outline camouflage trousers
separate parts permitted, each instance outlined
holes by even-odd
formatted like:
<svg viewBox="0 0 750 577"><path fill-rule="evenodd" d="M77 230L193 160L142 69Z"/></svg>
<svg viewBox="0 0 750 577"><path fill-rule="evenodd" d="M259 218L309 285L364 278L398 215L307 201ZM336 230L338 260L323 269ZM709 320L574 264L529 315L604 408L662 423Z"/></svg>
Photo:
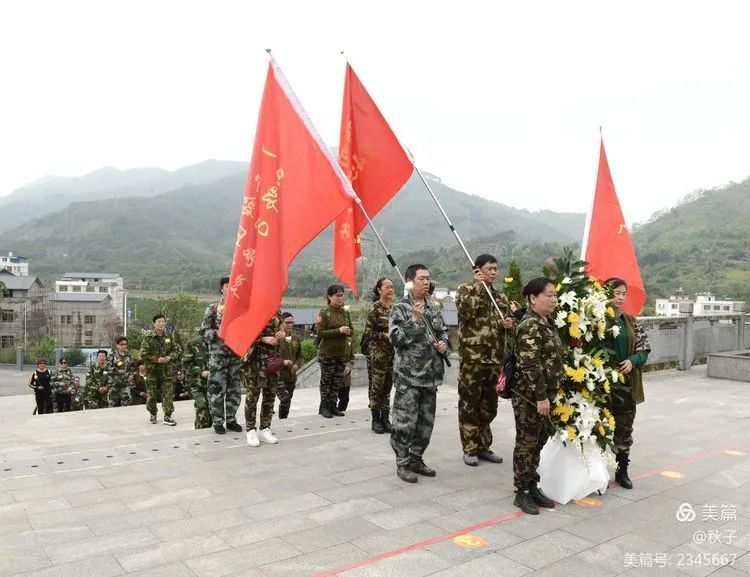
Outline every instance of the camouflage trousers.
<svg viewBox="0 0 750 577"><path fill-rule="evenodd" d="M319 355L318 360L320 368L320 396L322 404L335 404L338 399L338 393L340 388L344 387L344 371L346 363L346 358L342 356Z"/></svg>
<svg viewBox="0 0 750 577"><path fill-rule="evenodd" d="M430 441L435 419L437 392L437 388L412 386L398 383L395 388L393 410L391 415L394 431L391 435L390 443L395 453L398 467L408 466L412 462L421 462Z"/></svg>
<svg viewBox="0 0 750 577"><path fill-rule="evenodd" d="M459 402L458 407L458 419L461 442L465 454L476 455L478 451L490 450L493 440L491 424L497 414L498 400L496 386L501 370L500 366L475 363L467 363L461 362L458 383Z"/></svg>
<svg viewBox="0 0 750 577"><path fill-rule="evenodd" d="M615 419L615 428L613 437L613 441L617 454L622 453L629 455L630 449L633 443L633 433L634 421L636 414L636 405L632 398L622 399L615 397L610 408Z"/></svg>
<svg viewBox="0 0 750 577"><path fill-rule="evenodd" d="M207 388L204 384L203 386L192 386L191 390L194 396L195 423L194 424L195 429L211 428L212 424L212 419L210 411L210 406L208 396Z"/></svg>
<svg viewBox="0 0 750 577"><path fill-rule="evenodd" d="M375 411L386 410L390 409L390 395L392 387L393 367L393 357L388 358L372 359L368 358L368 368L370 377L369 384L369 405L370 409Z"/></svg>
<svg viewBox="0 0 750 577"><path fill-rule="evenodd" d="M223 425L225 421L229 423L235 423L237 411L241 402L242 388L242 382L241 359L220 342L209 346L209 363L208 394L210 413L214 425Z"/></svg>
<svg viewBox="0 0 750 577"><path fill-rule="evenodd" d="M519 489L524 489L536 485L539 481L539 476L537 472L541 451L548 438L548 434L544 426L545 417L540 416L537 411L536 402L529 402L525 399L534 400L534 395L523 390L519 392L526 398L513 394L512 403L515 420L516 432L515 446L513 454L514 486ZM554 397L554 391L548 391L550 403Z"/></svg>
<svg viewBox="0 0 750 577"><path fill-rule="evenodd" d="M278 375L266 375L264 360L263 362L247 369L244 376L246 394L245 407L246 430L249 431L256 428L257 407L259 399L261 400L260 420L259 429L270 428L273 414L278 382Z"/></svg>
<svg viewBox="0 0 750 577"><path fill-rule="evenodd" d="M146 406L149 413L153 415L157 415L157 391L161 389L163 411L165 416L171 416L174 410L173 401L174 393L173 386L173 382L166 370L149 366L150 370L147 374L146 381L147 395Z"/></svg>
<svg viewBox="0 0 750 577"><path fill-rule="evenodd" d="M130 406L131 402L131 390L127 381L127 376L123 379L113 379L107 393L108 407Z"/></svg>
<svg viewBox="0 0 750 577"><path fill-rule="evenodd" d="M277 396L279 400L279 419L287 418L290 410L292 400L296 385L296 379L291 381L286 381L279 379L277 386Z"/></svg>

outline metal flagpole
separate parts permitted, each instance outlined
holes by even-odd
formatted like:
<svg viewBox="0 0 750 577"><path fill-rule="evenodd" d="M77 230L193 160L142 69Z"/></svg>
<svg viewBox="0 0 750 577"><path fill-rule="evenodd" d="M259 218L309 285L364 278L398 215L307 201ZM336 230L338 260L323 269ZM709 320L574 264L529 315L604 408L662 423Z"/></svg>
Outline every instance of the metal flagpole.
<svg viewBox="0 0 750 577"><path fill-rule="evenodd" d="M471 264L474 269L474 260L471 256L450 219L425 178L415 163L413 157L409 151L409 154L414 168L446 221L467 258ZM493 304L502 322L506 318L493 296L488 286L483 279L482 285Z"/></svg>

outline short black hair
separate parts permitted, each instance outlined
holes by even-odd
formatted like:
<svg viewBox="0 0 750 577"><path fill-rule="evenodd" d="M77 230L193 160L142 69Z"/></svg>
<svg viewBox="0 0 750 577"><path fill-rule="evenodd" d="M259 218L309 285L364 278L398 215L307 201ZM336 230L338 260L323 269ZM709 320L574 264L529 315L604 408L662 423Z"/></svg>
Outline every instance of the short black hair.
<svg viewBox="0 0 750 577"><path fill-rule="evenodd" d="M327 302L330 304L330 297L340 292L344 293L344 286L340 284L333 284L328 287L326 293Z"/></svg>
<svg viewBox="0 0 750 577"><path fill-rule="evenodd" d="M109 352L103 349L101 349L97 351L96 355L98 358L98 355L103 353L106 356L108 356Z"/></svg>
<svg viewBox="0 0 750 577"><path fill-rule="evenodd" d="M225 284L229 284L230 280L230 277L228 276L222 276L219 282L219 291Z"/></svg>
<svg viewBox="0 0 750 577"><path fill-rule="evenodd" d="M414 264L408 266L404 274L405 280L408 281L413 281L415 278L418 270L429 270L427 266L418 263Z"/></svg>
<svg viewBox="0 0 750 577"><path fill-rule="evenodd" d="M492 255L488 254L482 254L477 256L474 262L475 269L480 268L486 264L490 263L494 264L498 262L496 258Z"/></svg>
<svg viewBox="0 0 750 577"><path fill-rule="evenodd" d="M549 277L536 277L527 283L523 291L523 296L530 301L530 296L539 296L545 289L550 284L554 286L555 284Z"/></svg>
<svg viewBox="0 0 750 577"><path fill-rule="evenodd" d="M434 281L430 281L428 292L429 295L433 295L434 292L436 288L436 284Z"/></svg>
<svg viewBox="0 0 750 577"><path fill-rule="evenodd" d="M157 313L159 314L154 315L151 321L155 323L159 318L167 320L166 319L165 315L161 313Z"/></svg>
<svg viewBox="0 0 750 577"><path fill-rule="evenodd" d="M136 364L137 367L143 366L145 365L145 361L142 359L140 360L138 360Z"/></svg>
<svg viewBox="0 0 750 577"><path fill-rule="evenodd" d="M607 286L613 290L622 286L624 286L627 290L627 285L626 281L620 278L616 277L611 277L604 282L604 286Z"/></svg>
<svg viewBox="0 0 750 577"><path fill-rule="evenodd" d="M123 342L128 342L128 341L127 337L123 336L121 336L117 338L115 342L117 344L119 344Z"/></svg>
<svg viewBox="0 0 750 577"><path fill-rule="evenodd" d="M289 312L284 312L282 315L282 319L293 318L293 314Z"/></svg>

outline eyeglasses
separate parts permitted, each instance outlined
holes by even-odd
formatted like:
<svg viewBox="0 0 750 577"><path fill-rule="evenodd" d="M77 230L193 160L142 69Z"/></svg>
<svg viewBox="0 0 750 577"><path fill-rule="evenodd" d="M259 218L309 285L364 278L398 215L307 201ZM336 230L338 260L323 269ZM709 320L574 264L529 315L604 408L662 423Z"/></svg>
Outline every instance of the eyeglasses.
<svg viewBox="0 0 750 577"><path fill-rule="evenodd" d="M63 364L67 365L69 363L66 361L60 361L61 366Z"/></svg>

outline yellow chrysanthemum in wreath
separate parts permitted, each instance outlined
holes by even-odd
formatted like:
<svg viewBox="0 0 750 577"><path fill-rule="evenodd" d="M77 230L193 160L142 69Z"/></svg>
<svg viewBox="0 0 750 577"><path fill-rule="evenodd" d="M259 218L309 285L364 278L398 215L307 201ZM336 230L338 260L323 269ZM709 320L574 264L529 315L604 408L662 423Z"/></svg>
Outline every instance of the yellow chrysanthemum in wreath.
<svg viewBox="0 0 750 577"><path fill-rule="evenodd" d="M569 327L569 335L573 338L580 338L581 334L581 330L579 326L577 325L573 325Z"/></svg>
<svg viewBox="0 0 750 577"><path fill-rule="evenodd" d="M609 394L611 390L611 386L609 380L605 380L603 384L603 386L605 393Z"/></svg>
<svg viewBox="0 0 750 577"><path fill-rule="evenodd" d="M602 437L606 436L606 433L604 428L603 425L600 424L598 428L599 433Z"/></svg>
<svg viewBox="0 0 750 577"><path fill-rule="evenodd" d="M611 317L612 319L615 315L614 309L611 307L607 307L606 312L607 316Z"/></svg>
<svg viewBox="0 0 750 577"><path fill-rule="evenodd" d="M577 433L577 429L573 426L567 426L566 429L567 434L569 440L573 440L576 437Z"/></svg>
<svg viewBox="0 0 750 577"><path fill-rule="evenodd" d="M570 312L567 317L567 319L568 323L572 324L576 324L579 322L580 318L578 314L574 312Z"/></svg>
<svg viewBox="0 0 750 577"><path fill-rule="evenodd" d="M586 367L580 367L574 370L572 367L566 366L565 371L566 375L572 380L577 383L581 383L585 380L587 373Z"/></svg>
<svg viewBox="0 0 750 577"><path fill-rule="evenodd" d="M559 416L561 422L566 423L572 416L574 412L574 407L567 405L560 405L558 404L553 411L553 414Z"/></svg>

